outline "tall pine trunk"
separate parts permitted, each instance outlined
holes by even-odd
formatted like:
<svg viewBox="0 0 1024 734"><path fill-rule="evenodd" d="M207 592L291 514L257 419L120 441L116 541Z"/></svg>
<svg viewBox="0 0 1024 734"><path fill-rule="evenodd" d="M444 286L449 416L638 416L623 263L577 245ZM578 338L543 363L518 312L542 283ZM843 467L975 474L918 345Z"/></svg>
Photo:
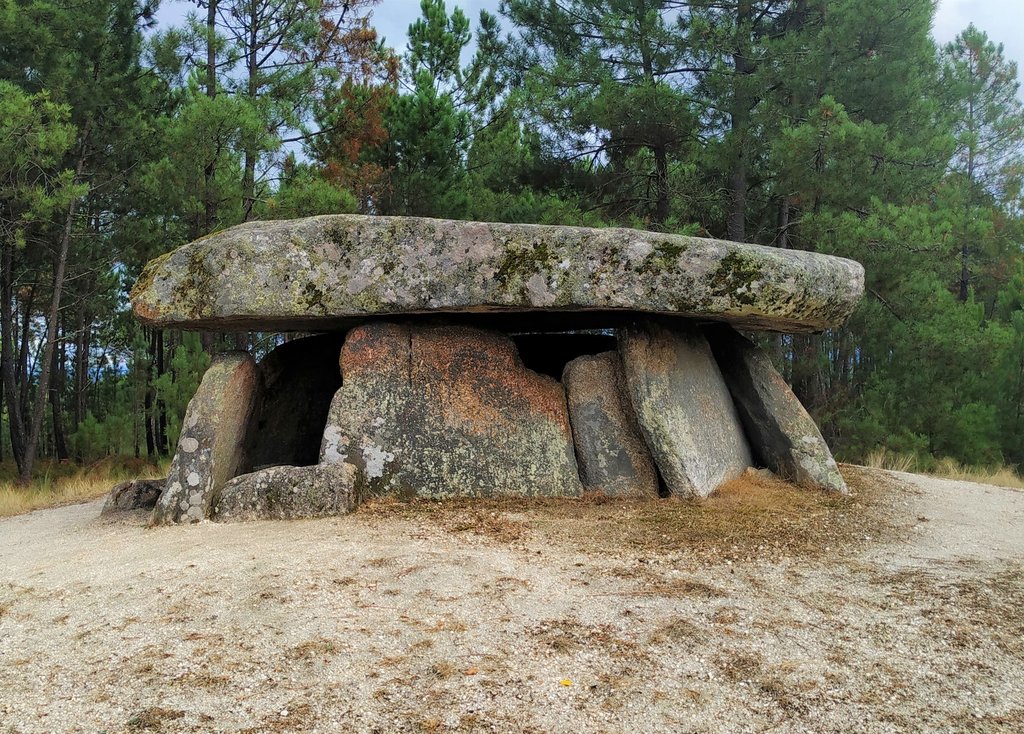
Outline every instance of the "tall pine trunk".
<svg viewBox="0 0 1024 734"><path fill-rule="evenodd" d="M43 354L39 369L39 381L37 397L33 409L29 431L25 446L25 456L19 472L19 482L23 485L27 485L31 478L44 419L56 343L61 300L73 226L78 205L78 198L73 198L69 204L61 234L58 252L55 262L52 296L47 315L47 327ZM90 126L87 120L74 171L74 184L80 180L85 163Z"/></svg>
<svg viewBox="0 0 1024 734"><path fill-rule="evenodd" d="M3 243L0 258L0 370L2 374L3 390L8 408L8 423L13 455L20 475L24 463L25 451L25 429L23 421L23 410L17 383L15 366L16 360L14 346L12 340L17 330L17 325L13 305L14 298L13 287L13 243Z"/></svg>

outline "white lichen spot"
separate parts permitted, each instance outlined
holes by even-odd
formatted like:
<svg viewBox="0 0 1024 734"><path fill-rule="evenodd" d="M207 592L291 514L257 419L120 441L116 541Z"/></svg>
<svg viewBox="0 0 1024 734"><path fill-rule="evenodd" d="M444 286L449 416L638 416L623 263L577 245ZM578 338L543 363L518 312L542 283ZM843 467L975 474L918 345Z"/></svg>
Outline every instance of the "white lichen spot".
<svg viewBox="0 0 1024 734"><path fill-rule="evenodd" d="M536 273L526 282L526 288L531 304L538 306L548 306L553 305L556 299L556 294L551 291L544 276L540 273Z"/></svg>
<svg viewBox="0 0 1024 734"><path fill-rule="evenodd" d="M187 453L193 453L199 448L199 444L198 440L190 436L188 436L181 439L180 444L181 450Z"/></svg>
<svg viewBox="0 0 1024 734"><path fill-rule="evenodd" d="M341 463L346 461L348 457L347 451L343 449L344 436L338 426L329 424L325 429L324 434L321 451L321 460L326 463Z"/></svg>
<svg viewBox="0 0 1024 734"><path fill-rule="evenodd" d="M186 477L186 481L189 486L194 487L198 486L201 480L200 476L197 472L193 471Z"/></svg>
<svg viewBox="0 0 1024 734"><path fill-rule="evenodd" d="M364 443L362 447L362 453L366 474L368 478L373 479L378 478L383 476L386 463L395 459L394 453L388 452L376 445L371 443Z"/></svg>
<svg viewBox="0 0 1024 734"><path fill-rule="evenodd" d="M630 264L635 266L644 261L653 251L653 245L645 240L635 240L629 243L625 251L626 257Z"/></svg>

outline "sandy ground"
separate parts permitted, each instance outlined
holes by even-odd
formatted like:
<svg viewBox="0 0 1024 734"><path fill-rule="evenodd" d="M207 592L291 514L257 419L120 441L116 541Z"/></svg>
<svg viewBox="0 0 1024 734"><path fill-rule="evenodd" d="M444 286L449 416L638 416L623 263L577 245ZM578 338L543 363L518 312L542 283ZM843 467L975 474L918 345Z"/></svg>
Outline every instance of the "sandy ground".
<svg viewBox="0 0 1024 734"><path fill-rule="evenodd" d="M791 553L783 546L687 548L668 535L628 542L645 521L613 504L578 512L588 532L574 530L574 511L503 512L438 519L431 510L373 511L330 520L146 529L140 517L114 523L98 519L100 503L70 506L0 521L0 734L91 732L1024 732L1024 491L902 475L874 496L879 528L854 542Z"/></svg>

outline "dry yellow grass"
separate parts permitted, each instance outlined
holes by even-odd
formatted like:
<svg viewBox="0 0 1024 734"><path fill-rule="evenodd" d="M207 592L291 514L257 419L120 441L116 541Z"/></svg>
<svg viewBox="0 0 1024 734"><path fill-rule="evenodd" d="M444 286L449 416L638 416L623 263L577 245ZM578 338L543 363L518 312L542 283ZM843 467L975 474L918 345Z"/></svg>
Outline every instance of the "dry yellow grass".
<svg viewBox="0 0 1024 734"><path fill-rule="evenodd" d="M1014 467L1004 465L986 466L968 466L950 458L943 458L925 466L912 454L902 454L883 447L869 453L865 460L865 465L872 468L894 471L918 473L941 478L972 482L1019 489L1024 489L1024 480Z"/></svg>
<svg viewBox="0 0 1024 734"><path fill-rule="evenodd" d="M65 465L44 466L35 480L27 487L20 486L12 477L13 468L4 466L4 477L0 482L0 517L7 517L41 509L88 501L104 496L116 483L130 479L161 476L166 473L161 468L143 461L132 460L128 461L106 461L84 467L72 467Z"/></svg>
<svg viewBox="0 0 1024 734"><path fill-rule="evenodd" d="M868 541L901 534L903 527L890 509L891 487L901 483L889 475L861 468L844 467L844 473L853 493L850 497L801 489L783 481L750 473L719 488L711 497L701 500L671 498L654 500L612 499L595 494L577 498L462 498L442 502L373 500L360 507L357 514L368 520L382 520L396 516L418 521L428 520L448 532L471 533L502 544L528 544L537 540L564 544L582 550L616 550L630 546L647 551L684 551L722 560L773 557L781 555L812 557L847 551Z"/></svg>

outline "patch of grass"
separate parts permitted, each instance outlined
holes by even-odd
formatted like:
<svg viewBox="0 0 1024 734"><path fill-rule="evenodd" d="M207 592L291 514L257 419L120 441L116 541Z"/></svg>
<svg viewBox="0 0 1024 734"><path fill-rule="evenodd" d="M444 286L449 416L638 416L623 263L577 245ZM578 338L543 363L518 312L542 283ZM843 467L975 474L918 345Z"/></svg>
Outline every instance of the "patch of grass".
<svg viewBox="0 0 1024 734"><path fill-rule="evenodd" d="M880 447L869 453L865 459L865 465L871 468L880 469L889 471L908 472L914 471L917 467L917 458L912 454L899 453L884 447Z"/></svg>
<svg viewBox="0 0 1024 734"><path fill-rule="evenodd" d="M67 463L42 463L34 481L25 487L18 485L15 466L10 461L0 465L0 517L8 517L36 510L89 501L101 497L110 491L115 484L125 480L166 475L166 468L141 460L119 460L111 459L84 466Z"/></svg>
<svg viewBox="0 0 1024 734"><path fill-rule="evenodd" d="M987 467L975 467L964 465L952 459L947 458L937 461L935 465L928 473L934 476L951 479L1019 489L1024 489L1024 480L1014 468L1002 465Z"/></svg>
<svg viewBox="0 0 1024 734"><path fill-rule="evenodd" d="M999 464L987 466L972 466L961 463L951 458L943 458L923 461L912 454L898 453L882 447L868 454L865 460L865 465L872 468L901 472L913 472L941 478L1019 489L1024 489L1024 479L1013 466Z"/></svg>

